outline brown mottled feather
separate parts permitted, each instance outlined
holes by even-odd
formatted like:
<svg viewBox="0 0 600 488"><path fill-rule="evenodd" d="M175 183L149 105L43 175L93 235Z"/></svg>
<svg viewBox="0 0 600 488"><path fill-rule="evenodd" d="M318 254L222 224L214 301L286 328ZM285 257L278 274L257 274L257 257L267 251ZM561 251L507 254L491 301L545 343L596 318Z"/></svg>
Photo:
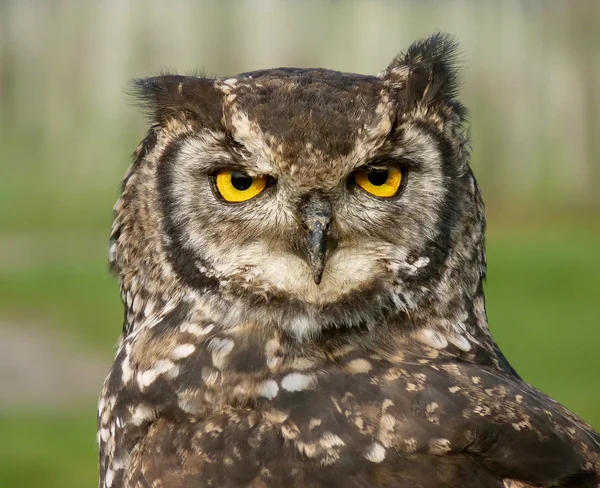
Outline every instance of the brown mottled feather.
<svg viewBox="0 0 600 488"><path fill-rule="evenodd" d="M598 487L600 482L600 436L571 412L521 380L496 346L488 328L482 283L485 277L484 218L482 198L469 166L464 107L456 100L455 44L448 36L438 35L414 44L377 77L314 69L279 68L216 80L168 75L135 82L153 123L137 151L116 206L111 242L111 266L120 281L126 312L121 343L99 401L100 488L307 487L469 488ZM267 174L277 183L246 204L225 205L216 195L210 177L219 169L235 169L252 175ZM319 285L312 279L302 212L311 197L331 214L327 229L327 262ZM401 167L406 180L398 198L376 200L352 185L352 173L365 165L380 167L391 163Z"/></svg>

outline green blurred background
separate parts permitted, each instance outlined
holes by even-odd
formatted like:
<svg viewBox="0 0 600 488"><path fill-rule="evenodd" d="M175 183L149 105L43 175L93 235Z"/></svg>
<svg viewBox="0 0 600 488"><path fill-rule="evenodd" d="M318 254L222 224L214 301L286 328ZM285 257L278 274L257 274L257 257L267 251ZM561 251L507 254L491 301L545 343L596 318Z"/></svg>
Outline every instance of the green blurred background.
<svg viewBox="0 0 600 488"><path fill-rule="evenodd" d="M63 1L0 0L0 487L92 487L96 485L95 400L111 360L123 317L117 287L107 269L107 241L112 207L131 152L144 132L143 118L130 105L122 91L127 79L153 74L165 66L184 73L204 68L209 74L223 76L254 69L285 65L326 67L375 74L414 39L439 30L455 33L463 45L465 63L463 97L471 110L474 166L487 199L489 227L489 273L487 293L491 327L505 354L525 379L553 396L600 429L600 319L600 191L600 1L558 1L282 1Z"/></svg>

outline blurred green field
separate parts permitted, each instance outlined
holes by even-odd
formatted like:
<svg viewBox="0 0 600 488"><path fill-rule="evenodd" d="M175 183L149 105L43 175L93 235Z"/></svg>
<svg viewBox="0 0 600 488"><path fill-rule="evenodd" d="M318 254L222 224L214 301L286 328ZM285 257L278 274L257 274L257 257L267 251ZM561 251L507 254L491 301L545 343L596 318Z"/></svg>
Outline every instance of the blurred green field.
<svg viewBox="0 0 600 488"><path fill-rule="evenodd" d="M488 310L492 329L507 357L525 379L557 399L598 428L600 424L600 395L597 352L600 347L597 292L600 279L600 229L590 223L550 222L517 231L504 228L495 229L492 220L488 244L489 273L487 289ZM85 349L110 355L121 324L121 311L116 284L106 271L103 237L98 235L99 244L88 245L94 260L59 264L39 265L2 274L0 281L0 309L6 317L21 317L43 318L72 336ZM58 411L30 408L0 415L0 486L43 486L53 488L93 486L96 482L95 420L94 400Z"/></svg>

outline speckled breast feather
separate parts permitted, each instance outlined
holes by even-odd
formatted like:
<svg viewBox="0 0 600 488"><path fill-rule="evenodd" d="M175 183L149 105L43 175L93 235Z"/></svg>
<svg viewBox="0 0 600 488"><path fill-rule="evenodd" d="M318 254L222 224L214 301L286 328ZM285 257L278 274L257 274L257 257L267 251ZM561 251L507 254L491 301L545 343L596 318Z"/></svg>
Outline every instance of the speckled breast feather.
<svg viewBox="0 0 600 488"><path fill-rule="evenodd" d="M125 178L115 210L110 245L110 265L119 282L126 315L118 350L99 399L100 488L305 487L469 488L484 487L600 487L600 435L558 403L523 382L496 346L488 328L482 282L485 278L484 213L482 198L470 167L465 108L457 101L456 43L448 36L439 34L413 44L376 77L318 69L278 68L214 80L170 74L134 81L134 91L148 112L150 127ZM223 201L213 180L222 170L270 182L260 194L239 204ZM397 168L403 183L392 198L375 197L356 184L356 175Z"/></svg>

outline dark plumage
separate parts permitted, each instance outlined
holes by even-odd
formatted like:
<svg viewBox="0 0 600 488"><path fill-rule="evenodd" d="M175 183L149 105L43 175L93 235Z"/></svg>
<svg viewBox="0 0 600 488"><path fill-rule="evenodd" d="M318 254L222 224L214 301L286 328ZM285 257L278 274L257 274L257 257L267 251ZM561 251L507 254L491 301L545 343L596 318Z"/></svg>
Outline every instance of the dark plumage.
<svg viewBox="0 0 600 488"><path fill-rule="evenodd" d="M522 381L501 354L488 329L482 284L486 270L483 201L469 165L464 107L457 101L456 46L449 36L437 35L414 44L377 77L315 69L283 68L246 73L232 79L212 79L167 75L137 81L133 84L151 119L151 128L138 148L115 209L110 252L111 267L119 279L126 314L120 346L99 402L100 486L104 488L297 487L597 487L600 482L600 436L569 411ZM233 196L258 188L250 199L228 201L219 184L231 176ZM388 194L376 192L393 184Z"/></svg>

